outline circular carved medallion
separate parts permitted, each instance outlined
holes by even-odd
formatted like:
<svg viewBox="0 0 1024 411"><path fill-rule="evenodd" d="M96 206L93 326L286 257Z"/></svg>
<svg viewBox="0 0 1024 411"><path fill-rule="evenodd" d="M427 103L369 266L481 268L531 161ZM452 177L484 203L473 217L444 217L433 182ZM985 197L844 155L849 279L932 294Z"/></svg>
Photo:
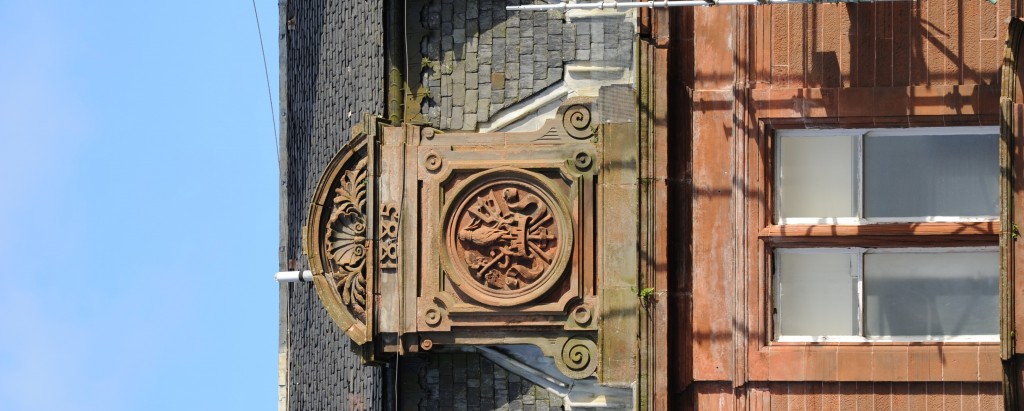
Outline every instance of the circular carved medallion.
<svg viewBox="0 0 1024 411"><path fill-rule="evenodd" d="M548 291L560 278L571 255L572 241L572 226L569 213L565 205L541 176L521 170L499 169L482 173L472 178L458 190L454 200L446 207L445 218L444 242L446 250L444 262L453 279L462 291L479 301L488 305L505 306L519 305L534 300Z"/></svg>

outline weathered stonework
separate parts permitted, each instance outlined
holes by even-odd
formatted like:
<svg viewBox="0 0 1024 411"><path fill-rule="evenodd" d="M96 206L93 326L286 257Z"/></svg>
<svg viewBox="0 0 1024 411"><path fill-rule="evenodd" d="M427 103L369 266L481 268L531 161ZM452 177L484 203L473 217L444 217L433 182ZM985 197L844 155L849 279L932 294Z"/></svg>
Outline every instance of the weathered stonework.
<svg viewBox="0 0 1024 411"><path fill-rule="evenodd" d="M307 268L296 250L303 222L319 244L313 247L328 263L313 268L320 298L313 297L307 284L287 285L287 409L389 409L386 370L359 365L362 359L386 361L398 352L427 354L418 358L445 358L453 350L493 344L536 345L554 374L595 385L605 380L622 390L635 380L635 352L615 335L635 335L635 299L615 292L600 297L596 284L603 282L625 290L634 285L633 260L601 258L595 248L631 245L635 215L615 217L622 225L616 229L596 231L598 204L631 195L621 188L635 184L635 145L636 127L619 125L601 133L601 102L614 92L608 84L631 84L636 26L630 13L505 12L505 2L439 0L417 6L413 0L408 10L419 10L425 35L407 42L412 54L422 53L423 69L410 62L427 90L419 107L436 128L457 131L497 130L516 122L538 122L514 134L440 133L427 126L381 127L366 150L343 161L320 200L322 219L313 222L306 213L316 180L365 114L384 115L380 3L282 3L287 84L287 239L284 252L289 270ZM562 405L556 395L548 402L536 400L548 391L536 387L518 400L508 395L506 390L480 391L481 408L540 409ZM471 393L450 387L432 398L445 403L448 392L454 394L453 404L439 409L473 409ZM405 388L400 398L436 392L443 379ZM501 178L472 187L463 186L497 168ZM603 338L597 331L606 320L617 332ZM345 381L328 384L322 375L344 375ZM631 107L635 100L627 85L623 102ZM603 158L603 145L616 149L614 158ZM636 119L605 116L603 120L627 123ZM483 212L487 202L495 203L501 212ZM631 390L615 394L630 404ZM346 331L359 346L352 352ZM452 267L452 261L464 269L463 278ZM462 353L461 357L481 359L476 353ZM606 178L596 177L612 163ZM306 27L306 19L324 19ZM609 348L618 355L602 356Z"/></svg>
<svg viewBox="0 0 1024 411"><path fill-rule="evenodd" d="M459 277L459 287L465 293L486 304L498 306L512 306L531 301L544 294L561 276L568 261L572 244L572 233L569 213L551 190L545 187L542 179L534 177L529 173L515 170L498 170L498 172L483 174L468 186L461 199L452 202L444 222L448 229L445 235L447 261L451 263L450 274Z"/></svg>
<svg viewBox="0 0 1024 411"><path fill-rule="evenodd" d="M338 156L332 160L319 184L310 205L309 218L314 224L305 226L303 230L306 234L303 240L315 286L327 311L354 342L364 344L370 341L372 336L368 314L373 308L373 272L378 263L367 260L374 258L372 247L372 228L378 219L367 208L370 174L366 133L357 132ZM359 131L366 127L365 123L355 128Z"/></svg>
<svg viewBox="0 0 1024 411"><path fill-rule="evenodd" d="M597 344L600 321L591 321L599 307L597 255L604 246L598 245L593 221L599 210L602 140L628 139L629 134L600 132L601 127L591 124L593 99L576 99L565 103L558 118L549 120L543 129L527 133L433 133L433 129L416 126L390 127L371 116L354 128L352 140L331 160L314 193L304 231L303 244L320 300L337 324L359 346L365 359L379 361L398 353L435 350L435 345L454 348L480 345L529 344L539 347L564 375L579 379L598 377L601 355Z"/></svg>

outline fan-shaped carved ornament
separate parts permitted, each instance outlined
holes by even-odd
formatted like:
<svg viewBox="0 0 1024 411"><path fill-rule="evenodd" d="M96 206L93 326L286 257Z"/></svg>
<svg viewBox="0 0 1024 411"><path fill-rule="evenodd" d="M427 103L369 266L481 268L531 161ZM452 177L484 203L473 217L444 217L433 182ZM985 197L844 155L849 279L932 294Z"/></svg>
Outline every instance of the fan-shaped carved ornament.
<svg viewBox="0 0 1024 411"><path fill-rule="evenodd" d="M333 159L318 186L310 212L305 241L305 245L317 292L331 316L356 343L364 343L371 337L367 331L369 283L367 261L370 251L367 235L367 161L366 136L358 132L340 153Z"/></svg>

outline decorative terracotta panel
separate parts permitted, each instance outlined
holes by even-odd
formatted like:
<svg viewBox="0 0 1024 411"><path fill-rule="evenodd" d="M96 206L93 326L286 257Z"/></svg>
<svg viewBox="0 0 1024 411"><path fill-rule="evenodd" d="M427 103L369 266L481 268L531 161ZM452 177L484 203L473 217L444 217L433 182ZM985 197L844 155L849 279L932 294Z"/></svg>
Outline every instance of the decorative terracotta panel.
<svg viewBox="0 0 1024 411"><path fill-rule="evenodd" d="M545 294L561 278L571 254L572 236L571 217L563 199L557 199L554 189L549 187L542 176L523 170L511 168L501 168L477 174L458 188L459 195L456 201L447 204L443 213L445 255L441 257L445 268L461 291L480 303L496 306L514 306L530 302Z"/></svg>
<svg viewBox="0 0 1024 411"><path fill-rule="evenodd" d="M574 378L601 377L602 347L632 346L632 335L600 334L603 320L601 282L617 287L608 297L616 326L626 320L635 322L636 315L619 311L637 306L636 296L623 299L619 289L636 283L636 268L622 270L613 261L633 262L636 258L602 257L619 255L618 248L635 242L637 215L603 215L603 204L634 204L630 207L614 206L607 210L634 209L636 200L615 196L636 181L635 154L636 128L600 124L591 99L570 99L537 131L525 133L444 133L422 126L388 127L369 117L330 165L316 191L305 235L306 247L318 293L334 320L362 347L368 359L423 350L441 350L468 345L532 344L539 347L565 375ZM622 226L612 230L601 230L606 219ZM605 159L607 143L616 147L615 157ZM619 241L601 242L602 233L616 236ZM609 363L635 364L626 356ZM599 274L603 265L609 274Z"/></svg>
<svg viewBox="0 0 1024 411"><path fill-rule="evenodd" d="M355 342L362 344L370 340L367 313L373 308L369 290L373 263L367 263L370 252L367 228L367 139L358 126L351 141L329 165L318 186L309 214L313 229L304 233L303 243L314 277L314 283L324 305L332 317Z"/></svg>

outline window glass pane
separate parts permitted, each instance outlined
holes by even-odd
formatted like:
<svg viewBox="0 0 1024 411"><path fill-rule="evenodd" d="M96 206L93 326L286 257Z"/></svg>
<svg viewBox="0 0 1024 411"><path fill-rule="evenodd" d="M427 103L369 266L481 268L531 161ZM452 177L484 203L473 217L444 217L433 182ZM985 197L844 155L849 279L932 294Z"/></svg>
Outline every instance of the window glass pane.
<svg viewBox="0 0 1024 411"><path fill-rule="evenodd" d="M865 329L867 337L884 336L915 336L998 335L999 306L998 299L999 264L998 251L978 251L948 250L944 252L870 252L864 255Z"/></svg>
<svg viewBox="0 0 1024 411"><path fill-rule="evenodd" d="M777 336L849 336L858 334L858 314L857 280L852 271L851 254L843 250L818 250L814 253L798 253L776 250L775 255L775 287Z"/></svg>
<svg viewBox="0 0 1024 411"><path fill-rule="evenodd" d="M869 134L864 137L864 183L865 217L979 216L998 216L998 141L996 135L949 135L881 136Z"/></svg>
<svg viewBox="0 0 1024 411"><path fill-rule="evenodd" d="M782 135L779 139L779 156L777 209L779 218L808 217L856 217L858 201L856 195L857 136L806 137Z"/></svg>

